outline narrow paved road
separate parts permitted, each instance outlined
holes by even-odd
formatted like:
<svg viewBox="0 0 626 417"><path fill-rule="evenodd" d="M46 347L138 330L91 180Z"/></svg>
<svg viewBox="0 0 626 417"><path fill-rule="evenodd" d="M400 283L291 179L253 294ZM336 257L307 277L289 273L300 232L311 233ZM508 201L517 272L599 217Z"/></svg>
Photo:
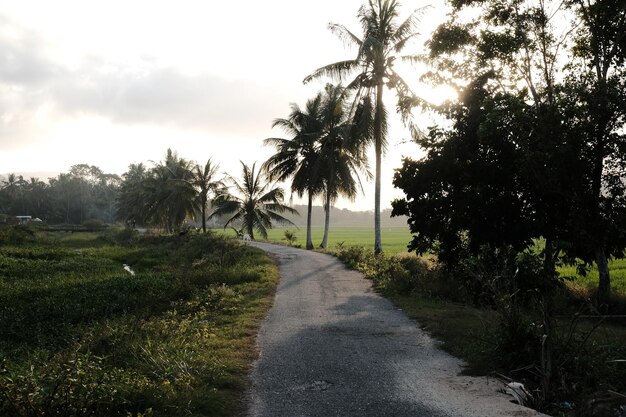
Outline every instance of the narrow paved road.
<svg viewBox="0 0 626 417"><path fill-rule="evenodd" d="M502 386L493 380L460 376L461 362L436 348L434 342L412 321L388 301L373 292L370 282L357 272L348 270L332 256L288 247L253 242L251 244L275 255L278 259L281 277L274 305L261 327L258 339L259 357L254 366L249 397L249 415L255 417L406 416L445 417L540 416L533 411L511 403L509 397L496 391Z"/></svg>

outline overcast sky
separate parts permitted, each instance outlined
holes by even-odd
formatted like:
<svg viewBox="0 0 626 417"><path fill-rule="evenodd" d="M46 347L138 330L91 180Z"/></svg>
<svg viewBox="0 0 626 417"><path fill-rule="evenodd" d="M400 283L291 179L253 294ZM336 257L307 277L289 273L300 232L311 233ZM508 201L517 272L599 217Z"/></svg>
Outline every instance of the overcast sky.
<svg viewBox="0 0 626 417"><path fill-rule="evenodd" d="M183 157L203 163L209 158L220 164L221 170L239 176L239 161L261 163L274 149L262 146L262 139L271 136L283 136L282 132L271 130L272 119L288 116L290 102L302 104L324 85L322 81L304 87L301 80L316 68L331 62L354 57L355 51L348 49L326 29L329 22L341 23L360 34L356 15L362 0L333 0L301 1L296 0L166 1L148 0L68 1L0 0L0 173L54 173L67 171L73 164L84 163L96 165L106 172L122 174L131 163L161 160L169 146ZM409 135L396 121L390 131L390 147L383 174L383 207L400 194L392 189L393 168L399 167L402 155L419 156L419 149L414 144L401 144ZM373 184L365 184L365 194L354 203L340 201L337 206L363 210L373 209ZM423 17L423 33L427 34L442 17L442 11L434 6ZM402 16L429 3L419 0L402 2ZM415 83L420 72L416 70L404 74L408 82ZM411 47L417 52L423 43L423 38Z"/></svg>

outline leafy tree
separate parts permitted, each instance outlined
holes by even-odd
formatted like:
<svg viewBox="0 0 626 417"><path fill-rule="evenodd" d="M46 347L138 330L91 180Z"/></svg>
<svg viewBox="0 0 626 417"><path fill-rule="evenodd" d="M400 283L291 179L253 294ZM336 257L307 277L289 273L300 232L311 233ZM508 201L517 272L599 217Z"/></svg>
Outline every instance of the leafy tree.
<svg viewBox="0 0 626 417"><path fill-rule="evenodd" d="M595 261L599 271L598 304L608 306L611 285L607 258L623 256L626 243L624 236L625 225L623 219L626 215L626 191L624 183L626 140L626 70L624 66L626 58L626 0L572 0L567 2L582 23L578 29L573 53L581 62L570 64L569 91L574 98L573 103L578 106L573 122L577 129L576 133L583 137L587 144L582 157L587 161L589 186L581 207L584 212L580 214L582 228L581 233L586 237L575 242L575 254L587 262Z"/></svg>
<svg viewBox="0 0 626 417"><path fill-rule="evenodd" d="M254 240L254 230L258 231L263 238L267 239L267 229L271 229L274 223L294 225L290 220L281 215L283 213L298 214L298 212L283 203L284 195L282 188L274 186L267 182L262 170L257 173L255 164L250 167L241 161L242 169L242 182L231 176L227 177L237 194L234 194L225 189L222 194L218 195L214 201L216 208L209 217L231 215L224 227L228 227L232 224L241 223L249 236Z"/></svg>
<svg viewBox="0 0 626 417"><path fill-rule="evenodd" d="M50 207L48 201L48 186L46 183L35 177L31 177L25 184L25 204L27 208L26 212L36 217L42 218L47 218Z"/></svg>
<svg viewBox="0 0 626 417"><path fill-rule="evenodd" d="M480 77L463 92L461 102L450 111L456 116L454 126L448 130L434 128L421 143L428 151L426 157L418 162L405 158L402 168L396 171L393 184L404 191L406 198L394 201L392 215L408 215L411 233L415 234L409 248L420 253L436 251L443 262L454 265L466 252L477 254L485 244L500 248L512 247L519 251L528 248L537 231L530 192L520 175L521 155L518 151L519 143L532 127L526 123L527 105L517 97L504 95L491 97L485 89L486 77ZM516 117L501 117L512 113Z"/></svg>
<svg viewBox="0 0 626 417"><path fill-rule="evenodd" d="M69 223L76 223L80 222L79 216L81 211L76 209L76 202L79 201L78 194L78 180L68 173L61 173L56 177L50 179L51 196L55 208L52 216L52 223L60 222Z"/></svg>
<svg viewBox="0 0 626 417"><path fill-rule="evenodd" d="M91 166L87 164L75 164L70 169L69 174L74 181L76 187L78 200L77 201L79 214L76 223L82 223L92 216L95 200L94 195L96 187L103 174L102 170L95 166Z"/></svg>
<svg viewBox="0 0 626 417"><path fill-rule="evenodd" d="M414 59L399 55L412 38L416 37L417 12L413 12L404 22L398 24L399 4L396 0L369 0L368 5L360 8L358 15L363 33L361 39L341 24L330 24L329 29L345 42L358 48L357 56L353 59L337 62L321 67L305 78L304 83L323 76L330 76L340 80L356 72L356 76L346 87L357 92L355 96L361 108L361 117L373 115L372 133L370 137L374 144L375 156L375 253L382 253L380 217L381 165L383 153L387 143L387 113L383 101L384 85L396 90L402 100L409 90L406 84L394 69L394 62L399 59Z"/></svg>
<svg viewBox="0 0 626 417"><path fill-rule="evenodd" d="M308 198L307 209L307 220L306 249L313 249L311 234L311 218L313 198L324 190L323 182L319 174L319 139L322 134L322 124L320 117L322 102L322 93L320 92L314 98L307 101L303 110L296 104L291 104L291 113L287 119L275 119L271 127L279 127L292 137L291 139L275 138L265 139L264 143L275 147L277 152L273 155L263 164L262 169L268 173L269 180L285 181L292 177L291 190L301 197L306 193Z"/></svg>
<svg viewBox="0 0 626 417"><path fill-rule="evenodd" d="M625 72L623 66L624 53L625 9L623 0L603 1L485 1L452 1L453 12L450 19L436 30L429 43L431 62L436 69L431 78L438 82L447 77L449 81L468 80L476 74L491 74L484 88L492 98L497 94L518 97L526 108L522 111L497 112L499 118L523 118L526 134L517 138L519 181L525 186L526 199L535 214L534 234L545 238L544 271L555 276L555 264L559 256L571 263L577 257L588 263L595 261L600 271L599 304L606 305L610 289L607 257L620 256L626 244L622 237L626 228L620 220L625 212L623 179L624 99ZM494 117L486 116L485 130ZM459 13L470 8L479 13ZM471 21L465 16L478 16Z"/></svg>

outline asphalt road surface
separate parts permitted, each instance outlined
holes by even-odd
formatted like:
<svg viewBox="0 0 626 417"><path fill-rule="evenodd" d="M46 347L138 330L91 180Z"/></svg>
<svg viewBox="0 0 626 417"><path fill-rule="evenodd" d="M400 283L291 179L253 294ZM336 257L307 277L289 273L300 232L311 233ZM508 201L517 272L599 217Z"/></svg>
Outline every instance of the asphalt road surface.
<svg viewBox="0 0 626 417"><path fill-rule="evenodd" d="M248 396L250 417L404 416L443 417L541 416L540 414L510 402L511 397L498 392L504 386L493 379L459 376L463 363L435 347L435 342L401 311L373 291L370 282L357 272L349 270L331 256L284 246L254 242L250 244L276 255L279 263L281 278L274 305L263 322L258 337L259 358L254 364Z"/></svg>

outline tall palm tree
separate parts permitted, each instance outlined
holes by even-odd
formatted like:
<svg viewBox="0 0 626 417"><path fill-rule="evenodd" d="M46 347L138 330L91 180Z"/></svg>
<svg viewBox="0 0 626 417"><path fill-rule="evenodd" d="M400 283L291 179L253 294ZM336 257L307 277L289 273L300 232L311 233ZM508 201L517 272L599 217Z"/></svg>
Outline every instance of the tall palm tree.
<svg viewBox="0 0 626 417"><path fill-rule="evenodd" d="M369 0L367 6L360 7L358 15L364 34L361 39L341 24L329 24L330 30L346 43L358 46L358 53L355 59L336 62L319 68L304 79L305 83L323 76L329 76L340 80L357 72L356 76L346 87L356 90L355 102L359 102L366 107L373 106L373 138L375 154L375 253L382 253L380 215L381 165L383 152L386 146L387 124L387 115L383 102L383 93L385 84L397 91L399 97L411 90L393 68L394 62L398 59L414 59L410 56L404 57L399 55L410 40L418 34L415 32L418 21L418 11L414 11L403 23L397 24L399 4L397 0Z"/></svg>
<svg viewBox="0 0 626 417"><path fill-rule="evenodd" d="M325 86L322 110L320 115L323 131L320 140L319 175L323 179L325 192L325 224L323 240L320 246L326 249L328 240L331 204L341 195L353 199L357 193L357 186L361 185L358 173L363 172L369 176L367 158L361 145L363 132L352 121L346 108L346 93L343 87L329 84Z"/></svg>
<svg viewBox="0 0 626 417"><path fill-rule="evenodd" d="M209 193L216 194L223 185L222 181L216 179L216 175L219 165L213 165L211 159L208 159L205 165L203 166L196 164L192 170L192 178L190 183L194 188L196 192L201 211L203 233L206 233L206 212L209 199Z"/></svg>
<svg viewBox="0 0 626 417"><path fill-rule="evenodd" d="M267 239L267 229L272 228L273 222L294 225L291 221L280 214L284 213L299 214L296 210L283 204L284 193L281 187L275 187L270 183L266 182L266 178L262 171L256 172L256 163L250 167L241 161L243 174L242 183L230 175L226 177L238 194L231 194L227 189L214 200L216 208L209 218L217 216L232 215L225 224L225 228L234 223L242 222L243 228L252 239L254 239L254 230L258 231L264 239Z"/></svg>
<svg viewBox="0 0 626 417"><path fill-rule="evenodd" d="M263 164L262 169L267 172L269 180L284 181L292 177L291 190L301 198L306 192L308 197L307 212L306 245L307 250L313 248L311 233L312 202L314 197L323 191L324 186L321 178L317 172L319 165L319 139L322 132L322 124L320 120L322 97L321 91L314 98L307 100L304 111L296 104L291 104L291 113L287 119L275 119L271 127L280 127L293 138L289 139L277 138L268 138L263 142L267 145L273 145L278 151Z"/></svg>

